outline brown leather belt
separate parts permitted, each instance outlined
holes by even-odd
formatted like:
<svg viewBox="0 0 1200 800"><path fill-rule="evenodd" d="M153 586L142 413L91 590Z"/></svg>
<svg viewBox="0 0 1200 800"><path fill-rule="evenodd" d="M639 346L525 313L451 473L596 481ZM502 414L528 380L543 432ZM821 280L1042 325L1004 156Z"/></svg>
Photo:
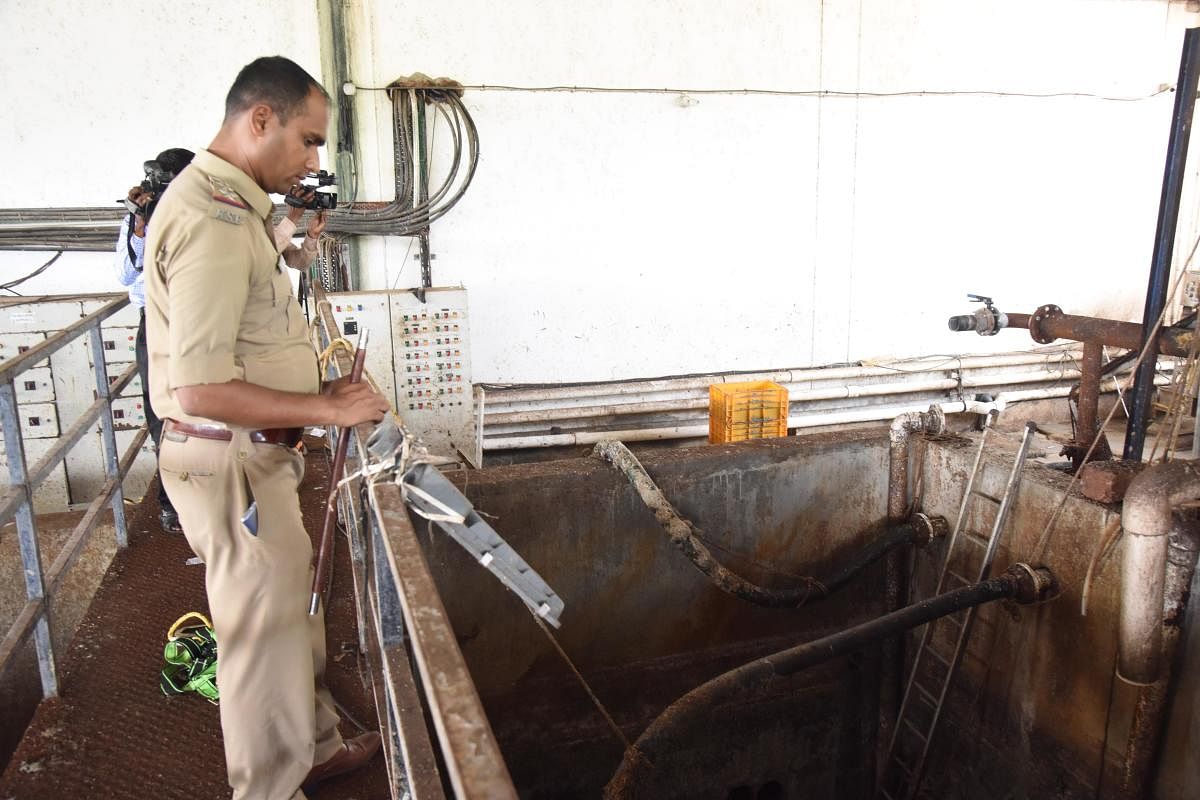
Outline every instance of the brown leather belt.
<svg viewBox="0 0 1200 800"><path fill-rule="evenodd" d="M164 420L164 431L174 431L196 438L224 441L230 441L233 433L227 428L217 425L184 423L169 418ZM276 428L250 431L248 436L252 442L276 444L288 447L294 447L302 441L304 428Z"/></svg>

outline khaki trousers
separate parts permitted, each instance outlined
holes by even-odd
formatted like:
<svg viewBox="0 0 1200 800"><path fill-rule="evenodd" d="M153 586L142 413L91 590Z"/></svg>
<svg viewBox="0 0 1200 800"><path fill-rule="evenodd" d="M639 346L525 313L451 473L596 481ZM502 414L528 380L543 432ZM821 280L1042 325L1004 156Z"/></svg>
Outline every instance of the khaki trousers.
<svg viewBox="0 0 1200 800"><path fill-rule="evenodd" d="M206 566L206 590L218 645L218 684L226 763L234 800L298 800L305 797L298 787L312 766L330 759L342 746L332 699L323 682L326 656L323 612L314 618L306 614L311 588L311 541L303 526L297 492L305 468L302 455L281 445L252 443L243 431L227 442L188 437L170 430L164 432L159 457L163 483L178 513L189 544ZM258 535L252 534L240 521L253 495L258 507Z"/></svg>

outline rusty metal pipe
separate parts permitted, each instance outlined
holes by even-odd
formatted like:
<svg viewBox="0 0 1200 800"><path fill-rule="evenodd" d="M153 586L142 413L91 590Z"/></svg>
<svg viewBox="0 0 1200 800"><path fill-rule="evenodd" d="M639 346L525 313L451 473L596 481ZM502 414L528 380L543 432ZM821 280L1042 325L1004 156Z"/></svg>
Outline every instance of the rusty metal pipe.
<svg viewBox="0 0 1200 800"><path fill-rule="evenodd" d="M1172 508L1180 503L1200 498L1200 464L1176 461L1149 467L1132 481L1124 501L1122 523L1127 538L1122 563L1122 599L1119 623L1118 677L1132 685L1149 685L1160 679L1163 656L1163 614L1169 532L1173 524Z"/></svg>
<svg viewBox="0 0 1200 800"><path fill-rule="evenodd" d="M907 516L909 475L910 439L913 433L941 434L945 427L945 415L940 406L933 405L927 412L904 413L894 418L889 429L889 470L887 496L887 518L889 525L900 524ZM879 726L881 747L879 755L883 757L882 744L889 740L896 724L903 690L903 671L904 657L903 642L898 639L888 641L884 644L880 680ZM884 610L890 613L907 602L908 588L902 552L893 551L886 557L884 573Z"/></svg>
<svg viewBox="0 0 1200 800"><path fill-rule="evenodd" d="M640 784L654 762L683 731L709 727L720 728L719 708L744 695L760 691L778 677L791 675L955 612L999 599L1012 597L1021 602L1033 602L1044 598L1055 582L1048 570L1015 565L999 576L928 599L841 632L758 659L714 678L679 698L654 720L626 752L618 769L605 788L603 796L609 800L652 796Z"/></svg>
<svg viewBox="0 0 1200 800"><path fill-rule="evenodd" d="M1165 729L1172 669L1168 668L1154 684L1140 688L1127 743L1121 791L1121 800L1135 800L1151 796L1151 781L1154 776L1153 767ZM1163 613L1163 657L1169 667L1174 663L1181 637L1183 621L1200 546L1195 530L1195 523L1182 523L1177 522L1169 538Z"/></svg>
<svg viewBox="0 0 1200 800"><path fill-rule="evenodd" d="M930 407L927 412L912 412L899 415L892 421L889 431L889 473L887 507L887 515L889 523L896 524L902 523L907 517L908 493L908 477L909 441L911 434L919 432L934 434L941 433L945 426L945 414L940 407L935 405Z"/></svg>
<svg viewBox="0 0 1200 800"><path fill-rule="evenodd" d="M1090 444L1097 432L1100 372L1103 344L1088 341L1084 346L1081 363L1081 373L1078 406L1079 416L1078 416L1076 437L1078 444Z"/></svg>
<svg viewBox="0 0 1200 800"><path fill-rule="evenodd" d="M1134 350L1138 350L1142 344L1142 326L1136 323L1098 318L1065 314L1056 306L1049 305L1040 307L1034 314L1008 313L1008 327L1029 329L1035 341L1047 345L1058 339L1066 339ZM1186 356L1195 331L1176 328L1164 328L1159 338L1158 352L1165 355Z"/></svg>

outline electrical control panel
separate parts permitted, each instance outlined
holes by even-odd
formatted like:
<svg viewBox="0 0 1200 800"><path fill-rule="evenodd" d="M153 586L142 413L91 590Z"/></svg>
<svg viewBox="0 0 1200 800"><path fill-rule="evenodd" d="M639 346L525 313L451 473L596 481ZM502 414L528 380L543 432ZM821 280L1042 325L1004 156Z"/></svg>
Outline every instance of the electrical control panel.
<svg viewBox="0 0 1200 800"><path fill-rule="evenodd" d="M1200 306L1200 271L1194 270L1188 270L1185 274L1183 283L1182 300L1182 305L1186 308L1194 310Z"/></svg>
<svg viewBox="0 0 1200 800"><path fill-rule="evenodd" d="M96 400L96 379L89 333L66 344L49 357L15 377L17 407L27 464L31 467L59 441L62 431L70 427ZM0 361L14 357L109 303L116 295L65 295L39 298L6 298L0 301ZM66 510L70 505L88 503L105 482L103 445L98 421L93 432L85 436L34 492L34 509L39 512ZM105 364L110 382L135 361L138 310L129 305L103 322L101 335ZM145 419L140 382L135 378L113 404L113 417L121 454ZM126 497L139 498L155 471L155 461L150 441L145 442L124 483ZM3 449L0 445L0 477L8 478Z"/></svg>
<svg viewBox="0 0 1200 800"><path fill-rule="evenodd" d="M465 288L427 288L423 303L412 290L330 294L329 298L335 319L343 336L354 344L363 327L371 328L366 365L391 402L408 429L420 437L434 454L464 459L477 467L481 461L481 449L471 377L469 339L469 308Z"/></svg>
<svg viewBox="0 0 1200 800"><path fill-rule="evenodd" d="M392 348L390 303L387 292L329 294L329 300L341 337L355 347L363 330L370 330L365 368L381 393L395 406L395 389Z"/></svg>
<svg viewBox="0 0 1200 800"><path fill-rule="evenodd" d="M102 327L101 337L105 363L109 365L118 364L127 364L136 360L136 340L137 328L119 327ZM88 347L89 364L93 364L90 337L86 340ZM108 369L110 377L119 374L120 370Z"/></svg>

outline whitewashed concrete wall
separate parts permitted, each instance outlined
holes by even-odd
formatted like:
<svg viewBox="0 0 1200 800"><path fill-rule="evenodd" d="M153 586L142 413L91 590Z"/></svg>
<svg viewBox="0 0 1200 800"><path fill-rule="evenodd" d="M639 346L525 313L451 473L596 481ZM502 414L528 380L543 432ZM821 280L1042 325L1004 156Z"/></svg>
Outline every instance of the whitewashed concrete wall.
<svg viewBox="0 0 1200 800"><path fill-rule="evenodd" d="M483 381L568 381L817 364L877 357L1015 349L1032 345L1021 331L988 339L945 331L945 316L969 310L965 292L990 293L1005 308L1024 311L1052 301L1072 312L1140 319L1173 94L1133 101L1005 96L812 97L696 94L686 108L675 95L471 91L466 101L480 128L482 155L478 176L462 203L433 228L434 280L471 289L474 378ZM350 5L353 79L375 87L416 70L473 84L564 85L714 89L765 88L892 93L914 91L1064 92L1145 98L1175 81L1183 27L1197 22L1187 3L1156 0L830 0L545 2L354 0ZM128 9L74 0L32 16L9 4L0 10L12 46L0 51L8 113L0 121L0 138L23 205L79 205L116 199L149 152L173 144L204 145L217 125L223 93L237 68L259 53L284 52L315 71L320 59L314 3L147 3ZM364 200L390 197L391 136L383 93L362 90L356 97ZM418 273L406 239L375 240L364 247L365 288L414 284ZM69 254L30 289L48 291L110 287L105 260ZM1179 248L1186 251L1198 231L1193 166ZM138 41L155 43L143 81L132 80L129 54ZM20 274L43 258L0 253L0 278Z"/></svg>
<svg viewBox="0 0 1200 800"><path fill-rule="evenodd" d="M142 178L142 162L169 147L204 148L211 140L221 122L225 94L239 69L258 55L285 54L319 75L320 49L315 3L290 0L259 0L249 3L154 0L128 4L82 0L65 0L36 5L0 1L0 25L5 41L0 50L0 97L4 111L0 116L0 151L4 162L4 207L95 206L113 203ZM46 272L16 289L23 294L120 291L108 254L68 253ZM0 283L25 274L45 262L52 253L0 251Z"/></svg>
<svg viewBox="0 0 1200 800"><path fill-rule="evenodd" d="M483 141L479 175L463 203L434 228L435 278L472 289L475 377L495 381L581 380L832 362L891 355L1009 349L1032 344L1017 331L989 340L945 331L945 316L968 310L965 292L989 293L1015 311L1054 301L1073 311L1140 319L1173 95L1127 103L1099 99L950 96L871 98L693 95L699 104L681 108L675 95L475 91L467 95ZM371 38L353 65L356 83L376 86L417 70L474 84L817 89L870 92L982 90L1039 93L1074 92L1142 98L1175 81L1182 29L1193 17L1183 5L1160 2L974 2L923 0L904 2L694 2L505 3L501 12L473 0L426 3L366 1L360 4L359 35ZM372 250L370 281L410 284L417 271L400 239ZM380 94L358 94L362 118L387 119ZM386 190L388 151L375 152L380 195ZM1193 207L1180 239L1197 231Z"/></svg>

